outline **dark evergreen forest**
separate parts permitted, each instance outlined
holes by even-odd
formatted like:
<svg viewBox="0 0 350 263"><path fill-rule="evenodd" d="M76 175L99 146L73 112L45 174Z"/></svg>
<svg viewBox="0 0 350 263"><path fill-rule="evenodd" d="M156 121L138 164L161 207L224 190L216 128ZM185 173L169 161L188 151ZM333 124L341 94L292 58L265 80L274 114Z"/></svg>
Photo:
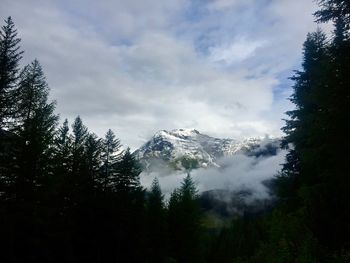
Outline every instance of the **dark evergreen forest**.
<svg viewBox="0 0 350 263"><path fill-rule="evenodd" d="M183 181L181 186L172 193L169 201L165 201L158 181L154 180L151 189L145 190L138 179L142 169L129 149L123 150L113 131L108 130L104 138L100 138L86 127L79 115L70 125L66 119L62 125L55 111L56 102L49 99L49 89L41 64L36 60L20 69L22 52L19 35L10 16L6 19L0 31L0 262L177 262L181 263L210 262L350 262L350 177L349 173L350 97L350 2L346 0L318 0L319 8L314 15L317 23L334 23L334 32L330 37L320 30L308 34L304 43L302 67L292 75L294 92L290 99L295 105L295 109L287 113L287 119L283 128L285 135L282 146L288 150L285 163L273 183L278 196L278 201L272 210L261 215L231 218L230 223L220 228L209 227L204 218L196 185L189 174Z"/></svg>

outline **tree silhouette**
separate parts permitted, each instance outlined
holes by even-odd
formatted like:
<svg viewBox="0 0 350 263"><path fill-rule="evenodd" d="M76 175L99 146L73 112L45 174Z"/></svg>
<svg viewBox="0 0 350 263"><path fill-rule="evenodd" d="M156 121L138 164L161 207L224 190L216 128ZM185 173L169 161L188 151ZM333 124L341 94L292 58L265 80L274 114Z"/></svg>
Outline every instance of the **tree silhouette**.
<svg viewBox="0 0 350 263"><path fill-rule="evenodd" d="M20 50L19 44L21 40L17 36L17 31L11 17L8 17L5 21L5 25L1 27L0 34L0 129L2 129L6 123L13 115L13 107L16 103L15 92L18 76L19 67L19 63L22 57L23 51Z"/></svg>

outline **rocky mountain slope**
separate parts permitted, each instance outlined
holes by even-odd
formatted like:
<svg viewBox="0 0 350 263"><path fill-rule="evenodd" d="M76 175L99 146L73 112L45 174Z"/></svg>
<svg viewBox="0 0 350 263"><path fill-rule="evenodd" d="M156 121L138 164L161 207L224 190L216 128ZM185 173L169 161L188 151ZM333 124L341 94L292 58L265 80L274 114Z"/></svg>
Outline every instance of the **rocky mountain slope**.
<svg viewBox="0 0 350 263"><path fill-rule="evenodd" d="M238 154L243 154L251 156L266 156L275 155L280 147L280 140L269 138L251 138L243 140L225 139L214 138L201 133L194 129L177 129L170 131L163 130L158 132L147 142L144 145L134 152L135 156L139 159L145 171L150 171L162 169L169 169L180 170L193 169L203 167L215 166L219 167L217 160L223 157Z"/></svg>

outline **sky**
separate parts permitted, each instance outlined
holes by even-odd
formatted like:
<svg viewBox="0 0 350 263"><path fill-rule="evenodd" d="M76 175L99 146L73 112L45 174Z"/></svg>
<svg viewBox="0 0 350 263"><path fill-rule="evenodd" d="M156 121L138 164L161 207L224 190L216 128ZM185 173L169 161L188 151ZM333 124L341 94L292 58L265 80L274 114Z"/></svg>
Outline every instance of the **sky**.
<svg viewBox="0 0 350 263"><path fill-rule="evenodd" d="M288 79L300 66L302 55L302 45L308 32L314 31L317 26L312 15L318 8L313 0L115 0L0 0L0 19L12 16L22 40L21 45L24 50L23 66L37 58L42 65L51 89L51 98L57 101L57 111L62 119L67 118L71 121L79 114L91 131L103 136L110 127L125 145L135 149L160 129L193 128L212 136L238 139L255 136L281 136L284 112L294 107L287 99L292 91L292 82Z"/></svg>

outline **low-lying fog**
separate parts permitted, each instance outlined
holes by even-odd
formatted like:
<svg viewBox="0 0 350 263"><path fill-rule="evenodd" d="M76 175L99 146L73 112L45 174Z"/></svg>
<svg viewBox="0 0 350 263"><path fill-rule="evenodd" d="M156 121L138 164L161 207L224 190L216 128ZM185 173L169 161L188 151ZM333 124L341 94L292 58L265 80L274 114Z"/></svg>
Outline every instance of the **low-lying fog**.
<svg viewBox="0 0 350 263"><path fill-rule="evenodd" d="M218 162L221 167L202 168L191 171L191 175L196 183L199 193L206 191L221 189L236 192L249 190L252 194L248 198L252 200L261 199L266 199L270 198L270 192L264 183L268 180L273 178L277 174L285 160L286 150L280 150L275 156L261 157L248 156L241 154L223 158ZM166 174L160 172L144 173L141 174L141 184L148 188L151 184L154 178L158 177L159 183L166 198L168 198L174 189L180 187L183 179L186 175L186 171L179 171Z"/></svg>

